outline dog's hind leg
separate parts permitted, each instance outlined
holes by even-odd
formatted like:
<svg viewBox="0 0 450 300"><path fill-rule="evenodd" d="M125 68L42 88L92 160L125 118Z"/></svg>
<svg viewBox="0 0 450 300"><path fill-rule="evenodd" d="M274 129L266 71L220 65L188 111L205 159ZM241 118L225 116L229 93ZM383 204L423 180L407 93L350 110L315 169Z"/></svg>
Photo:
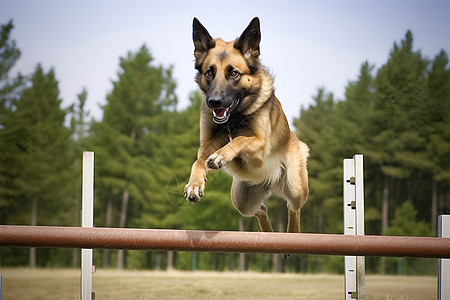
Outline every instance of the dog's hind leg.
<svg viewBox="0 0 450 300"><path fill-rule="evenodd" d="M262 204L259 210L255 213L255 217L259 220L258 221L261 231L266 232L273 232L273 227L272 229L271 223L268 217L267 211L267 207L263 204Z"/></svg>
<svg viewBox="0 0 450 300"><path fill-rule="evenodd" d="M308 194L308 190L307 186L303 185L301 189L292 189L293 185L291 184L285 194L285 197L287 201L287 206L289 215L288 220L287 232L292 233L300 233L300 222L301 208L306 201Z"/></svg>
<svg viewBox="0 0 450 300"><path fill-rule="evenodd" d="M267 208L263 203L271 194L270 190L265 187L256 185L252 185L246 182L234 178L231 190L231 199L233 204L238 211L244 216L250 217L255 216L258 220L260 227L261 231L267 232L271 232L273 231L267 212Z"/></svg>
<svg viewBox="0 0 450 300"><path fill-rule="evenodd" d="M296 210L289 208L288 209L289 213L288 220L287 232L292 233L300 233L300 209Z"/></svg>
<svg viewBox="0 0 450 300"><path fill-rule="evenodd" d="M289 213L287 232L300 233L300 210L307 200L309 192L308 183L307 160L309 153L309 149L306 144L297 140L292 132L291 134L290 149L288 152L288 161L293 163L286 164L286 185L282 188L286 200Z"/></svg>
<svg viewBox="0 0 450 300"><path fill-rule="evenodd" d="M276 185L274 187L274 193L279 196L285 199L287 203L288 213L288 219L287 232L292 233L300 233L300 215L302 207L306 201L308 195L307 178L302 177L297 173L292 173L288 167L287 169L287 176Z"/></svg>

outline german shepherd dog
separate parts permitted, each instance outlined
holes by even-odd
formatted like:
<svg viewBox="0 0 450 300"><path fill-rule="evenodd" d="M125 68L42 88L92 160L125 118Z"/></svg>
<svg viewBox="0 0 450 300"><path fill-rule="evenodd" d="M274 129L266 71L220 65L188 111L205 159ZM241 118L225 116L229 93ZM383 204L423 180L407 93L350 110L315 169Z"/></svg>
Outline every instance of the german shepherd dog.
<svg viewBox="0 0 450 300"><path fill-rule="evenodd" d="M259 60L260 50L259 46L261 37L259 18L254 18L239 38L231 42L226 42L218 38L214 40L198 19L193 19L193 34L195 67L198 71L196 80L204 96L201 106L200 127L200 145L197 158L192 167L190 178L184 190L184 195L189 202L196 203L204 194L206 174L213 170L222 169L233 177L231 192L231 200L236 209L244 216L255 216L258 220L261 231L269 232L273 231L264 202L272 193L286 200L289 213L287 232L300 232L300 211L307 199L308 189L307 159L310 151L306 144L298 140L294 133L290 131L288 122L278 99L274 96L273 78Z"/></svg>

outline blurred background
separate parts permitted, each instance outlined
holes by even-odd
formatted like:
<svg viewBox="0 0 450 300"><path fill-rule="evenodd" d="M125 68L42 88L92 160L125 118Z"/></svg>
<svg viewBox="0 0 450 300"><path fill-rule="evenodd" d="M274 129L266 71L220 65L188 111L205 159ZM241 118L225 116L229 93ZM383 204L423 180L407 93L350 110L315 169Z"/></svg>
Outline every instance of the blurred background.
<svg viewBox="0 0 450 300"><path fill-rule="evenodd" d="M302 231L314 233L343 233L342 192L342 160L358 153L364 154L366 234L436 236L437 215L450 212L450 66L448 61L450 20L450 3L443 1L285 1L274 4L268 1L191 2L179 1L19 1L0 1L0 224L80 226L82 150L95 150L95 226L219 230L259 230L256 220L241 217L232 205L229 196L231 177L219 172L209 175L204 198L195 205L188 204L182 196L199 143L199 111L201 96L194 82L192 19L197 16L213 37L232 40L240 35L254 16L260 17L262 30L261 59L275 76L276 94L283 106L293 131L310 146L310 197L302 212ZM261 254L243 255L235 254L96 250L94 257L96 267L124 269L237 270L343 273L343 257L292 256L286 261L277 255ZM79 267L79 250L0 248L0 266ZM409 274L436 274L436 260L408 258L366 258L366 268L369 273ZM276 231L285 231L287 216L285 201L273 197L267 204Z"/></svg>

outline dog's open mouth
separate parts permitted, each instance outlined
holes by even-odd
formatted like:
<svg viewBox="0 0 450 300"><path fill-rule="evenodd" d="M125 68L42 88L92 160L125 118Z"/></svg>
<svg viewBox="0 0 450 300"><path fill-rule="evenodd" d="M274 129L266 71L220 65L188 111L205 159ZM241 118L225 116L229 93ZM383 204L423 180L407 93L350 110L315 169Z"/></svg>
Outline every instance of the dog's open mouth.
<svg viewBox="0 0 450 300"><path fill-rule="evenodd" d="M238 105L240 101L239 97L237 98L236 98L230 106L226 108L216 109L213 110L213 121L217 124L222 124L226 123L229 119L231 111Z"/></svg>

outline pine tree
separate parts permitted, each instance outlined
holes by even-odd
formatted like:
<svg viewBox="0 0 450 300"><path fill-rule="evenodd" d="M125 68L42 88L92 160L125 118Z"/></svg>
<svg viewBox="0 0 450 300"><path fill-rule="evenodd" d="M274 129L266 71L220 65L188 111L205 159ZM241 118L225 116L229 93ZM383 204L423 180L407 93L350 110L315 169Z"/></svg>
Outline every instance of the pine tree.
<svg viewBox="0 0 450 300"><path fill-rule="evenodd" d="M427 134L427 149L430 160L433 164L432 173L432 195L431 224L432 233L436 235L437 216L445 207L439 207L439 202L445 202L438 199L441 192L450 181L450 160L448 156L450 148L450 70L448 57L446 52L442 50L435 58L428 76L427 86L430 98L426 108L423 112L428 120L429 130Z"/></svg>
<svg viewBox="0 0 450 300"><path fill-rule="evenodd" d="M414 170L425 170L431 167L425 150L424 125L421 119L424 105L427 100L425 71L427 66L427 61L422 58L420 51L413 52L413 37L409 30L400 46L395 43L388 62L379 69L375 82L376 91L375 104L375 113L372 120L373 149L377 156L373 155L372 159L379 164L385 177L384 181L383 220L382 232L388 227L387 218L388 206L387 202L389 191L390 178L403 179L409 178Z"/></svg>
<svg viewBox="0 0 450 300"><path fill-rule="evenodd" d="M73 139L82 147L87 137L89 130L88 126L89 124L87 119L89 116L89 111L85 111L85 106L87 99L88 91L83 87L81 92L77 96L78 104L71 107L72 120L71 118L71 128L74 133Z"/></svg>
<svg viewBox="0 0 450 300"><path fill-rule="evenodd" d="M374 112L370 121L371 125L369 134L373 137L372 142L372 159L380 168L383 175L382 218L381 233L385 234L389 224L389 212L396 208L389 204L389 199L392 195L392 185L395 184L397 193L396 202L400 203L406 200L414 200L412 191L414 180L422 180L418 175L431 169L432 165L426 151L426 128L423 118L423 108L428 96L426 86L426 79L425 74L428 63L422 56L420 51L413 51L413 36L409 30L400 44L394 43L388 62L379 69L375 81L376 90ZM382 260L381 273L385 272L385 260ZM399 190L401 186L405 187L401 199Z"/></svg>
<svg viewBox="0 0 450 300"><path fill-rule="evenodd" d="M431 233L427 223L423 221L417 220L417 211L414 206L410 201L406 201L395 211L395 215L392 220L391 224L386 230L387 235L396 236L431 236Z"/></svg>
<svg viewBox="0 0 450 300"><path fill-rule="evenodd" d="M164 112L173 110L177 100L174 94L175 84L171 76L172 70L150 64L154 61L148 49L144 44L136 53L128 53L127 57L120 59L119 79L113 82L114 87L112 92L107 96L107 104L103 107L104 113L102 122L93 125L93 138L94 149L97 154L97 169L99 188L108 209L113 209L115 199L121 199L119 227L124 227L128 224L139 226L135 219L129 217L136 213L142 214L141 208L147 202L155 203L155 198L162 197L164 185L159 182L165 171L163 166L158 166L155 159L159 141L164 134L168 121ZM117 267L122 269L124 261L124 251L119 251ZM112 211L107 211L106 215L111 217ZM135 201L130 207L130 199ZM113 222L110 217L109 222Z"/></svg>
<svg viewBox="0 0 450 300"><path fill-rule="evenodd" d="M363 153L368 156L370 137L367 133L369 124L367 121L373 112L374 102L374 80L372 73L374 67L365 61L361 66L360 73L357 80L350 82L346 88L345 96L345 100L338 103L336 107L336 127L335 134L339 140L338 146L340 153L336 153L342 157L350 157L356 153Z"/></svg>
<svg viewBox="0 0 450 300"><path fill-rule="evenodd" d="M14 26L12 21L10 21L5 25L1 25L0 38L0 126L2 126L5 119L11 111L13 107L13 101L17 96L20 89L23 84L24 79L22 75L18 74L16 78L10 78L9 73L19 58L20 58L21 52L17 47L15 41L11 39L11 33Z"/></svg>
<svg viewBox="0 0 450 300"><path fill-rule="evenodd" d="M71 187L71 151L70 130L64 126L66 112L60 107L61 101L54 71L50 70L47 75L39 64L31 79L31 86L24 90L19 100L15 104L16 108L11 117L7 119L3 133L5 138L9 144L10 149L14 154L10 176L14 178L12 188L14 189L16 198L20 200L21 209L30 211L29 218L30 225L47 224L67 224L65 214L52 213L56 211L68 211L67 195ZM34 267L36 263L35 251L31 250L30 255L30 266ZM26 222L23 218L18 218L18 222Z"/></svg>
<svg viewBox="0 0 450 300"><path fill-rule="evenodd" d="M399 178L408 177L414 168L428 168L427 157L423 155L424 149L423 128L420 119L422 113L421 109L427 98L425 73L428 62L422 58L420 51L414 52L412 48L413 39L412 34L409 30L400 46L395 43L388 62L379 69L375 82L376 92L376 109L378 113L376 116L379 135L375 136L374 142L382 147L384 155L380 160L382 167L383 173L390 177Z"/></svg>
<svg viewBox="0 0 450 300"><path fill-rule="evenodd" d="M23 78L20 74L14 79L10 79L10 72L12 68L16 63L22 53L17 47L15 41L11 39L11 33L14 26L12 20L6 24L1 26L0 37L0 222L6 223L14 210L14 198L16 191L12 188L13 172L15 167L13 163L14 159L14 149L8 139L8 135L12 138L5 128L6 123L14 110L14 104L17 97L18 93L23 86Z"/></svg>

